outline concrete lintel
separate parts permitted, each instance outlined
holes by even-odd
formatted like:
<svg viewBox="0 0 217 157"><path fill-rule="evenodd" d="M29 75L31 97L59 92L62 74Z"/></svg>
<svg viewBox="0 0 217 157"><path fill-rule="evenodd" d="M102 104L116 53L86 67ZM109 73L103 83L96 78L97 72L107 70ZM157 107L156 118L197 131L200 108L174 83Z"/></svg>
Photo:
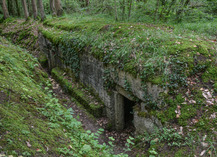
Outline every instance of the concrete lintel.
<svg viewBox="0 0 217 157"><path fill-rule="evenodd" d="M116 89L118 92L119 93L128 99L132 101L134 101L132 96L131 96L130 92L129 92L125 90L123 90L125 89L120 86L116 85Z"/></svg>

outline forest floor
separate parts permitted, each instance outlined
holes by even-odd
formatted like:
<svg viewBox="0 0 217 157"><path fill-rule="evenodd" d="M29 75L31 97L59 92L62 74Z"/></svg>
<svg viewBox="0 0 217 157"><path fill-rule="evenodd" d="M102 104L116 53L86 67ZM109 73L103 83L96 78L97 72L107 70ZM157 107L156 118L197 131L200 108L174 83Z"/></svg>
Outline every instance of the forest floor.
<svg viewBox="0 0 217 157"><path fill-rule="evenodd" d="M83 126L84 130L89 130L94 133L97 133L98 130L102 128L105 130L102 135L100 135L98 139L100 143L101 144L106 143L107 145L110 140L109 141L109 137L113 137L115 139L114 142L114 153L117 154L123 153L126 148L125 143L126 145L126 141L131 135L132 137L132 130L129 128L125 129L120 132L118 132L114 130L107 130L108 118L104 117L98 118L96 118L91 115L81 106L76 103L74 98L69 95L66 93L64 91L58 83L50 76L50 81L52 82L52 86L54 93L56 96L60 101L62 105L66 106L66 108L72 108L74 112L73 117L75 118L82 123L82 128ZM136 152L127 152L128 155L132 157L135 156Z"/></svg>

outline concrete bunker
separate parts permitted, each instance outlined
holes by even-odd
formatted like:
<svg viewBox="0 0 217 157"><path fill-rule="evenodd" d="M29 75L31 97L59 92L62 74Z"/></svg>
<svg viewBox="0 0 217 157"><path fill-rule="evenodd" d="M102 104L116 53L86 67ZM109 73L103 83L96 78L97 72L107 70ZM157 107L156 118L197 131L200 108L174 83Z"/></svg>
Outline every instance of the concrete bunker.
<svg viewBox="0 0 217 157"><path fill-rule="evenodd" d="M87 52L79 55L79 69L78 74L79 80L82 84L92 88L95 93L98 94L99 98L103 101L104 105L103 113L108 117L112 124L113 128L120 131L124 129L128 125L135 126L135 133L144 133L144 131L151 133L153 132L155 127L159 128L163 126L160 121L156 117L152 115L146 116L142 116L141 112L147 115L149 114L146 108L146 98L144 97L147 93L152 96L153 100L159 105L161 105L161 102L159 98L160 93L168 93L168 89L164 89L155 84L149 82L145 82L146 87L146 91L144 91L144 87L141 78L137 76L134 76L111 65L104 65L104 63L93 56ZM48 39L40 33L40 38L39 42L41 51L45 53L50 63L49 66L49 70L55 67L59 67L63 69L70 69L70 66L65 65L64 61L63 54L59 46L54 44ZM113 81L115 85L115 88L108 92L104 85L105 82L103 78L105 77L105 71L110 71L110 77L109 79ZM135 104L135 98L140 101L135 105L138 106L137 110L132 111ZM126 85L130 85L130 91L126 89Z"/></svg>

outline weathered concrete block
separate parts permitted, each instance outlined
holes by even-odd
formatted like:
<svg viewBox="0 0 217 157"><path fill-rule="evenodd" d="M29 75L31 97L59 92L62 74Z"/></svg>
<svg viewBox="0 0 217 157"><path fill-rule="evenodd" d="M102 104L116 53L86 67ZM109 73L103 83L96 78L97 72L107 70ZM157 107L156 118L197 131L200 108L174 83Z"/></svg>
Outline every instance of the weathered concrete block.
<svg viewBox="0 0 217 157"><path fill-rule="evenodd" d="M151 118L142 117L138 116L138 111L135 111L134 114L134 125L136 129L136 134L143 134L144 132L148 132L150 134L154 132L156 130L154 129L162 128L162 124L161 123L158 119L153 116L149 117Z"/></svg>

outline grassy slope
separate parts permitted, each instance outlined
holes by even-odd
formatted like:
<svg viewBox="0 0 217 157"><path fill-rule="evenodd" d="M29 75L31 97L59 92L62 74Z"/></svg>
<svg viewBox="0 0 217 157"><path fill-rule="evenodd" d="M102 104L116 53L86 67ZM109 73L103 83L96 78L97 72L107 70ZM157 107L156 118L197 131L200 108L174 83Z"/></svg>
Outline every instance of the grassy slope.
<svg viewBox="0 0 217 157"><path fill-rule="evenodd" d="M52 92L48 88L50 85L47 74L42 71L38 62L26 51L16 46L14 46L6 40L0 37L0 136L0 147L1 151L8 155L39 156L60 156L60 154L68 156L68 155L75 156L84 156L84 154L89 154L89 156L110 156L109 147L105 145L99 145L96 139L98 136L90 132L86 132L81 128L81 124L72 117L73 111L67 110L60 104L59 104L57 99L52 96Z"/></svg>

